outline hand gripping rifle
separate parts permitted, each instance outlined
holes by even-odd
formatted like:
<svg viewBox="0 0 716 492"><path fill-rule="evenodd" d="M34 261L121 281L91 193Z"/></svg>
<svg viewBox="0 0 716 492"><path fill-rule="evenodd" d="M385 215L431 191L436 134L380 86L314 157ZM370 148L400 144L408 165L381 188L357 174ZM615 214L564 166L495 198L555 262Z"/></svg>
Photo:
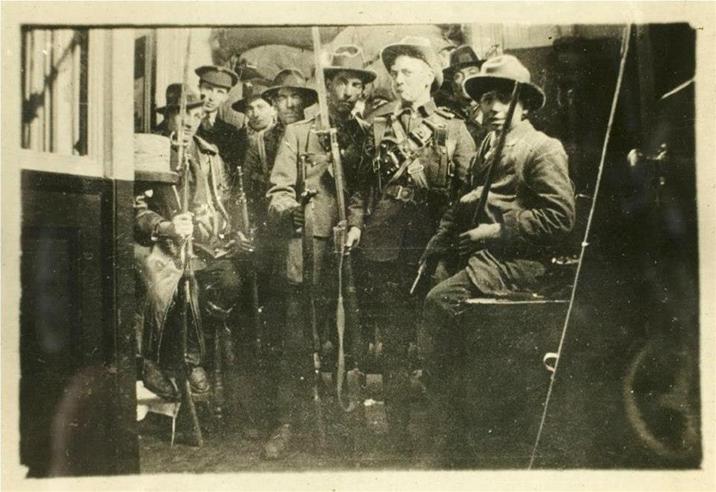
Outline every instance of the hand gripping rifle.
<svg viewBox="0 0 716 492"><path fill-rule="evenodd" d="M355 391L351 392L353 398L346 404L343 400L343 387L346 376L345 350L344 343L346 328L346 320L350 322L350 334L352 339L353 357L355 364L360 348L359 327L357 321L357 302L349 253L345 248L347 228L344 175L336 128L331 126L329 116L325 82L321 59L321 44L319 27L313 26L312 31L316 81L319 105L320 129L318 133L329 136L331 161L336 191L336 199L338 211L338 224L333 228L334 234L334 244L338 261L337 269L338 277L336 316L338 347L338 356L336 374L337 399L342 408L348 412L356 408ZM344 284L347 296L345 302L348 306L348 318L344 303ZM357 371L351 371L351 378L357 375Z"/></svg>
<svg viewBox="0 0 716 492"><path fill-rule="evenodd" d="M469 230L485 220L486 207L489 194L494 178L496 168L501 160L507 134L510 129L516 106L521 90L521 84L515 80L510 102L503 127L499 133L499 137L490 161L479 200L472 215L469 223L459 228L463 232ZM420 263L417 275L411 287L410 294L412 295L425 274L427 270L427 259ZM461 265L467 262L467 258L461 258Z"/></svg>

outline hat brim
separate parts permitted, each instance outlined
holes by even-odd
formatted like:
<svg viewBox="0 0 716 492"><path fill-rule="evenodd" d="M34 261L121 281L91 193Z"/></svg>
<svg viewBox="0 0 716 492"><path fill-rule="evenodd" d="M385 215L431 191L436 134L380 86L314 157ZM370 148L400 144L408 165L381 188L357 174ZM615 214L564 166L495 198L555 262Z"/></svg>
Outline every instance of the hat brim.
<svg viewBox="0 0 716 492"><path fill-rule="evenodd" d="M364 84L370 83L374 81L377 77L377 73L371 70L356 69L352 68L340 67L324 67L324 75L329 78L340 72L346 72L354 75L358 78L362 80Z"/></svg>
<svg viewBox="0 0 716 492"><path fill-rule="evenodd" d="M264 77L258 72L258 70L250 66L245 66L240 68L239 74L239 81L244 81L256 78L260 78Z"/></svg>
<svg viewBox="0 0 716 492"><path fill-rule="evenodd" d="M464 68L471 67L475 67L480 68L484 62L480 61L472 61L470 62L463 62L453 65L447 67L443 69L443 73L446 78L452 76L456 72Z"/></svg>
<svg viewBox="0 0 716 492"><path fill-rule="evenodd" d="M267 103L271 104L270 100L262 94L255 94L245 98L243 98L235 102L231 106L231 108L236 111L244 113L246 112L248 104L252 102L257 99L264 99Z"/></svg>
<svg viewBox="0 0 716 492"><path fill-rule="evenodd" d="M396 58L406 52L414 57L422 60L428 64L435 73L435 79L431 87L431 93L437 92L442 84L444 79L442 67L437 54L426 47L409 44L396 43L387 46L380 52L381 59L385 67L389 72Z"/></svg>
<svg viewBox="0 0 716 492"><path fill-rule="evenodd" d="M166 105L155 109L155 112L162 114L165 114L167 111L175 109L178 110L180 106L177 104L172 104L170 105ZM201 106L203 105L203 101L196 101L191 103L187 102L186 109L190 109Z"/></svg>
<svg viewBox="0 0 716 492"><path fill-rule="evenodd" d="M484 75L477 75L467 79L463 84L464 92L474 100L479 102L480 98L487 92L494 90L500 90L511 93L514 86L515 80L510 78ZM534 111L543 107L546 99L543 91L537 86L531 83L521 82L522 85L520 97L525 108Z"/></svg>
<svg viewBox="0 0 716 492"><path fill-rule="evenodd" d="M265 99L272 100L277 94L280 89L285 88L294 90L300 93L305 97L308 102L307 105L313 104L318 101L318 95L316 91L312 89L304 87L296 86L291 86L283 85L281 86L274 86L269 88L262 92L261 97Z"/></svg>

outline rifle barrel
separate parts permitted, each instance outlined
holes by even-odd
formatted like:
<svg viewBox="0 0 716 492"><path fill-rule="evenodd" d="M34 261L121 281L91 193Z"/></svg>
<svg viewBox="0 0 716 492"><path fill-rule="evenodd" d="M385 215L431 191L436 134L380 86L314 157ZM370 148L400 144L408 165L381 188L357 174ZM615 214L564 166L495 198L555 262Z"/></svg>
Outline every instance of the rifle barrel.
<svg viewBox="0 0 716 492"><path fill-rule="evenodd" d="M492 182L494 175L495 169L500 162L506 139L507 133L509 132L517 103L521 89L521 84L515 80L510 102L503 127L500 133L497 145L493 154L479 201L472 218L472 222L470 227L474 227L478 224L486 210L487 201Z"/></svg>

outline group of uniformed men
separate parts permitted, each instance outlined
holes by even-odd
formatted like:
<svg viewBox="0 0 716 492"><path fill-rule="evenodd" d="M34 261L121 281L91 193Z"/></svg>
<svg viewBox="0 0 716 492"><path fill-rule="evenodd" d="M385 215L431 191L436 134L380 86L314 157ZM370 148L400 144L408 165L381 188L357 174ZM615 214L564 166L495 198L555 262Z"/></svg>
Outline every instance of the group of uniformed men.
<svg viewBox="0 0 716 492"><path fill-rule="evenodd" d="M450 428L452 375L460 369L465 331L490 329L460 324L466 298L501 295L534 289L545 273L550 251L571 229L574 222L574 196L562 143L533 128L526 116L544 105L544 92L530 81L530 73L517 58L506 54L483 61L467 46L456 48L447 69L426 39L410 37L382 49L381 59L391 78L395 100L376 107L365 96L377 73L365 68L362 52L358 46L338 46L324 72L331 127L336 128L345 178L347 233L338 250L353 257L363 333L380 333L385 401L391 440L400 451L410 453L409 417L411 379L418 377L426 389L435 455L446 457L457 430ZM177 166L177 150L184 144L190 168L177 185L156 185L136 198L136 233L139 241L175 255L189 236L193 238L198 302L183 361L178 346L178 286L182 268L164 256L149 255L143 263L148 295L143 347L145 385L163 397L177 397L177 389L168 377L177 363L187 364L192 393L210 392L201 322L211 323L232 311L242 291L241 259L249 258L257 274L267 342L276 349L278 373L272 393L275 413L263 448L266 459L283 457L296 432L302 402L310 398L312 339L289 306L304 306L302 294L307 274L313 288L318 323L322 328L335 323L337 253L332 234L339 217L330 148L318 125L317 93L297 69L282 70L271 82L216 66L198 67L199 95L177 83L168 88L161 133L172 138L173 166ZM234 193L239 165L243 171L255 231L236 230ZM502 159L495 163L484 218L478 225L470 221L483 189L498 137L507 131ZM244 83L243 98L232 106L247 117L243 129L222 120L219 109L236 83ZM522 87L511 121L505 120L515 81ZM427 277L412 296L414 279L421 266ZM352 353L354 365L359 370L366 353ZM303 248L311 249L311 271L307 273ZM185 186L188 190L188 210L181 208ZM178 112L183 90L187 112ZM302 191L314 190L308 200ZM439 107L434 97L444 97Z"/></svg>

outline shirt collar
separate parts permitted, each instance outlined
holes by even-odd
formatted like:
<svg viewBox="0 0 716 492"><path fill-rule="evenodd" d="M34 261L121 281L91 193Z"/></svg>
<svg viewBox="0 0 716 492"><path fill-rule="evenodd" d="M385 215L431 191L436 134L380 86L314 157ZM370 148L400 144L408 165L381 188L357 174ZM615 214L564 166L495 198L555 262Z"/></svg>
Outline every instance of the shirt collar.
<svg viewBox="0 0 716 492"><path fill-rule="evenodd" d="M505 146L512 146L518 141L522 139L524 135L534 129L530 121L525 119L523 120L509 130L511 131L506 135Z"/></svg>
<svg viewBox="0 0 716 492"><path fill-rule="evenodd" d="M409 106L404 107L400 105L397 105L394 112L394 116L398 117L406 111L415 112L421 117L426 118L432 115L437 110L437 106L432 98L428 101L420 106L415 110Z"/></svg>

